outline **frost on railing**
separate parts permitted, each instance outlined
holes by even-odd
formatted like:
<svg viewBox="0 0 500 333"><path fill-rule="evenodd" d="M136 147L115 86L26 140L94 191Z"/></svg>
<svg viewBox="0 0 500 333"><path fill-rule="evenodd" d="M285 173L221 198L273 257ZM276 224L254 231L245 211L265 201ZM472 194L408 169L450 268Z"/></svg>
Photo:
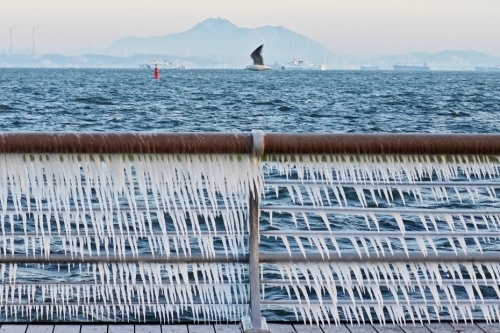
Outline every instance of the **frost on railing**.
<svg viewBox="0 0 500 333"><path fill-rule="evenodd" d="M405 136L265 135L256 132L251 135L136 134L78 135L40 134L0 135L0 270L0 321L141 321L170 323L178 321L223 321L251 323L250 331L264 331L260 313L268 320L301 320L318 324L347 322L418 323L441 319L500 321L500 262L496 253L500 244L500 203L498 197L500 180L500 136ZM428 146L438 153L425 153Z"/></svg>
<svg viewBox="0 0 500 333"><path fill-rule="evenodd" d="M289 255L262 262L262 303L269 316L283 309L294 311L297 319L316 323L369 322L419 323L443 319L466 321L477 319L497 322L500 318L500 264L494 255L500 245L500 202L498 196L500 185L500 158L495 156L350 155L282 155L268 158L264 166L266 190L262 206L261 247L267 250L282 246Z"/></svg>
<svg viewBox="0 0 500 333"><path fill-rule="evenodd" d="M152 319L167 322L189 318L194 321L235 321L248 313L248 265L232 260L247 252L247 220L249 195L261 195L249 191L262 189L260 164L251 156L238 155L126 154L1 154L0 159L0 280L0 320L62 320L141 321ZM196 262L192 258L197 256L202 259Z"/></svg>

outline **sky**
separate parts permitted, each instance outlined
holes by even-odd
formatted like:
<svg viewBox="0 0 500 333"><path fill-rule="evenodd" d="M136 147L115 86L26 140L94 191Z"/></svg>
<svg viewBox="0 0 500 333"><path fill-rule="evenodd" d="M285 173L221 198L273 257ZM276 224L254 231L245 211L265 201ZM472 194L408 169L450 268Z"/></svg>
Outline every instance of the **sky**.
<svg viewBox="0 0 500 333"><path fill-rule="evenodd" d="M357 55L371 55L402 54L415 51L436 53L443 50L474 50L500 57L500 0L288 0L284 1L256 0L248 1L232 0L23 0L0 0L0 53L10 52L11 32L13 52L31 53L33 49L33 34L35 38L35 49L37 54L53 53L72 54L98 51L119 38L130 36L144 37L159 36L186 31L201 21L213 17L219 17L227 19L239 27L252 28L263 26L281 26L306 36L320 43L334 53Z"/></svg>

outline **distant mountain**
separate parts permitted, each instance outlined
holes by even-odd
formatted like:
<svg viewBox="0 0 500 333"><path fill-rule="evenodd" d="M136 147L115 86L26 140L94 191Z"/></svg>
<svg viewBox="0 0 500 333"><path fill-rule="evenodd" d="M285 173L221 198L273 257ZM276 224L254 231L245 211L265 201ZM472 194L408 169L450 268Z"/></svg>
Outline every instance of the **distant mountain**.
<svg viewBox="0 0 500 333"><path fill-rule="evenodd" d="M317 65L326 64L328 69L347 70L358 70L362 66L371 65L383 70L392 70L394 64L427 64L431 70L474 70L476 66L496 66L500 64L500 57L472 50L445 50L437 53L419 52L391 55L361 55L333 53L314 40L280 26L265 26L252 29L239 27L224 18L211 18L197 24L187 31L158 37L127 37L116 40L97 54L84 54L73 56L50 54L33 56L31 53L10 55L6 53L0 53L0 67L24 67L129 68L147 67L156 61L166 69L167 63L185 66L190 69L201 68L243 68L251 63L250 53L259 45L264 44L263 55L265 64L272 66L282 65L295 59L311 62Z"/></svg>
<svg viewBox="0 0 500 333"><path fill-rule="evenodd" d="M259 45L264 44L263 55L265 63L271 65L277 63L282 64L290 61L294 58L319 64L330 63L335 57L333 53L315 41L311 39L280 26L266 26L253 29L238 27L226 19L218 18L210 18L196 25L187 31L163 36L142 38L136 37L128 37L117 40L104 49L103 53L116 56L129 56L139 54L163 54L172 57L196 57L214 60L219 63L219 67L243 67L251 63L250 54Z"/></svg>

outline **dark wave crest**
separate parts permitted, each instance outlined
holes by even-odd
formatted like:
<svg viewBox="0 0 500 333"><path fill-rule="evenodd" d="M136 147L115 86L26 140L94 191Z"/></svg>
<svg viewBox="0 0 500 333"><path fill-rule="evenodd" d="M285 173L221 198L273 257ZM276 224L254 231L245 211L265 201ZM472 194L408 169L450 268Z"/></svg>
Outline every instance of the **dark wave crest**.
<svg viewBox="0 0 500 333"><path fill-rule="evenodd" d="M116 104L111 100L103 97L80 97L75 99L75 102L87 104L104 105L112 105Z"/></svg>

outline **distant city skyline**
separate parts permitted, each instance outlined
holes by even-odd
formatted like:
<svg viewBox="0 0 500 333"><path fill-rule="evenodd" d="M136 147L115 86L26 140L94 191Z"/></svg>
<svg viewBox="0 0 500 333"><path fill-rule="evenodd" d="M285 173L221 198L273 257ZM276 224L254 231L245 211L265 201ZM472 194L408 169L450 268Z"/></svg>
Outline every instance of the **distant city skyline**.
<svg viewBox="0 0 500 333"><path fill-rule="evenodd" d="M0 52L31 53L35 45L38 54L50 53L73 54L99 51L117 39L130 36L144 37L159 36L186 31L198 23L211 17L219 17L227 19L239 27L252 28L263 26L282 26L319 42L334 53L368 55L403 53L415 51L432 52L472 49L500 57L500 0L392 0L354 0L350 1L330 0L313 0L305 2L297 0L278 3L260 0L249 2L222 0L203 1L199 0L186 0L179 2L160 0L87 0L82 2L71 0L0 0ZM34 34L36 43L32 43Z"/></svg>

